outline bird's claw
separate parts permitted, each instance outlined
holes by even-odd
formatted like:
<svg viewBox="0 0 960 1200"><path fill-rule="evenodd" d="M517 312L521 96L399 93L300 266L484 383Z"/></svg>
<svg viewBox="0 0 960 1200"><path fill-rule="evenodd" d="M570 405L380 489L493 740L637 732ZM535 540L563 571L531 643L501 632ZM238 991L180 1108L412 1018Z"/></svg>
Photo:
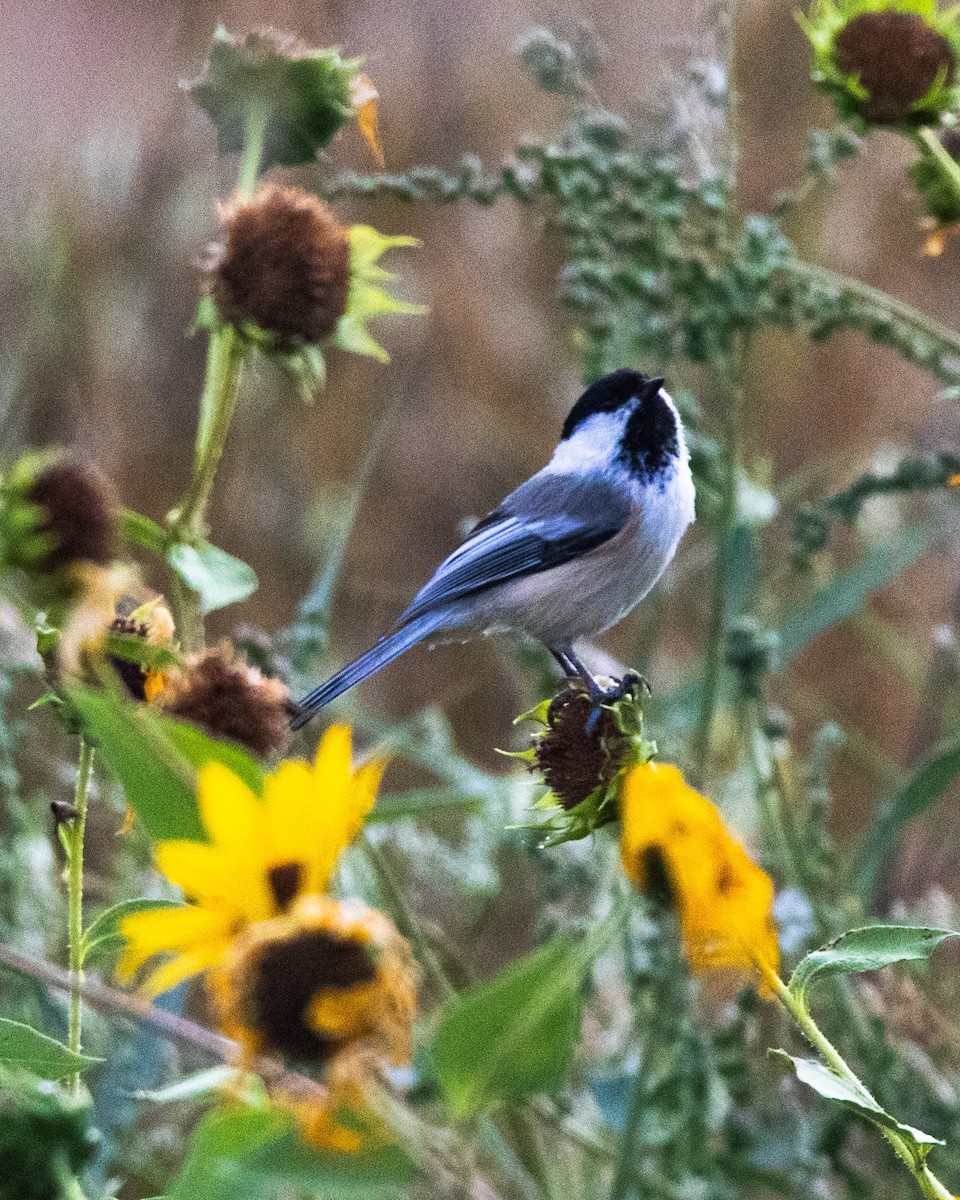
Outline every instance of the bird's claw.
<svg viewBox="0 0 960 1200"><path fill-rule="evenodd" d="M641 693L651 694L650 684L643 675L634 670L627 670L621 679L614 681L609 687L604 687L595 680L587 687L592 703L592 711L586 725L586 733L591 734L595 731L602 709L616 703L628 696L634 697L639 689Z"/></svg>

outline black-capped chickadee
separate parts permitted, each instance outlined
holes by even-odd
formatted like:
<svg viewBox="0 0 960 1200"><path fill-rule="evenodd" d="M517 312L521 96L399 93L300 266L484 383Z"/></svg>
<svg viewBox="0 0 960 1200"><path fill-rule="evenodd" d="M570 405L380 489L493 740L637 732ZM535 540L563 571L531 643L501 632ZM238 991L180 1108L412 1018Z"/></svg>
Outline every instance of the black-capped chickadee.
<svg viewBox="0 0 960 1200"><path fill-rule="evenodd" d="M528 633L542 641L566 673L580 676L596 704L623 694L624 686L604 690L573 651L574 641L600 633L621 620L651 589L673 557L683 533L694 518L694 489L680 417L660 378L649 378L634 370L620 369L597 381L585 391L569 413L552 460L478 523L463 543L439 567L399 619L395 630L302 699L291 725L298 730L331 701L425 639L505 631Z"/></svg>

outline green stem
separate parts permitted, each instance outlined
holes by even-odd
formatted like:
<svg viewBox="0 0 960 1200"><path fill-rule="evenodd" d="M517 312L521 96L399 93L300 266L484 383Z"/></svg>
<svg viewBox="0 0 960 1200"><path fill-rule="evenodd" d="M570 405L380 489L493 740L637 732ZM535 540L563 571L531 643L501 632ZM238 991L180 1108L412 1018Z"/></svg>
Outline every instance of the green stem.
<svg viewBox="0 0 960 1200"><path fill-rule="evenodd" d="M815 1022L803 1001L794 995L775 971L761 963L760 967L767 983L809 1043L817 1052L825 1064L839 1077L852 1086L869 1106L876 1107L876 1100ZM953 1194L946 1188L926 1165L918 1165L908 1143L894 1130L881 1129L883 1135L917 1181L921 1191L930 1200L954 1200Z"/></svg>
<svg viewBox="0 0 960 1200"><path fill-rule="evenodd" d="M934 131L927 126L918 131L918 139L930 152L941 167L953 186L960 199L960 166L947 151Z"/></svg>
<svg viewBox="0 0 960 1200"><path fill-rule="evenodd" d="M255 189L263 156L264 138L269 112L269 106L262 102L251 104L246 116L244 147L239 165L236 190L240 199L247 200L251 198Z"/></svg>
<svg viewBox="0 0 960 1200"><path fill-rule="evenodd" d="M728 597L732 566L731 553L738 515L737 492L740 466L743 393L742 375L745 356L745 347L741 338L726 365L727 391L723 425L723 469L720 522L717 538L706 649L706 663L702 688L699 720L694 745L694 754L698 778L701 783L706 775L710 751L711 728L718 699L723 668L726 636Z"/></svg>
<svg viewBox="0 0 960 1200"><path fill-rule="evenodd" d="M240 337L233 325L224 325L212 335L208 353L207 372L201 404L201 427L198 431L197 446L192 477L180 505L169 520L179 540L194 543L205 538L207 509L228 433L236 408L244 350ZM210 414L205 420L203 414Z"/></svg>
<svg viewBox="0 0 960 1200"><path fill-rule="evenodd" d="M64 841L67 857L68 925L69 966L71 978L68 1012L68 1048L75 1053L81 1053L82 1007L79 989L83 979L81 949L83 929L83 878L84 844L89 786L91 781L94 753L93 747L81 736L79 758L74 795L75 815L65 830ZM80 1076L78 1071L69 1077L68 1085L75 1096L80 1092Z"/></svg>
<svg viewBox="0 0 960 1200"><path fill-rule="evenodd" d="M936 340L943 346L960 353L960 332L949 327L911 305L885 292L855 278L814 263L797 260L782 268L796 277L803 278L830 290L855 296L878 307L918 331Z"/></svg>

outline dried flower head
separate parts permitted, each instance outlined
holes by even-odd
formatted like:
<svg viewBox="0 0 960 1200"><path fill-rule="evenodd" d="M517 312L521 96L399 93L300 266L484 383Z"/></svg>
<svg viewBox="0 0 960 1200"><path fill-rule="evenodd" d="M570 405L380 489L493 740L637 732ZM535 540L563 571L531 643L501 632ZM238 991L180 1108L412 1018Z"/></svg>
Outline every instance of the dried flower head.
<svg viewBox="0 0 960 1200"><path fill-rule="evenodd" d="M171 715L194 723L213 736L237 742L261 757L282 753L290 743L289 722L292 710L288 689L278 680L269 679L234 653L227 642L189 658L184 671L171 677L159 698L164 710Z"/></svg>
<svg viewBox="0 0 960 1200"><path fill-rule="evenodd" d="M222 966L210 974L208 981L223 1030L238 1041L249 1056L278 1055L303 1064L324 1064L360 1041L376 1050L384 1059L398 1066L409 1062L416 1001L415 968L410 949L387 916L357 901L341 901L325 895L302 896L283 916L250 927L235 942Z"/></svg>
<svg viewBox="0 0 960 1200"><path fill-rule="evenodd" d="M320 343L332 334L346 309L350 278L350 249L348 232L328 205L301 189L269 185L261 188L250 202L234 202L225 209L226 229L224 245L212 272L212 294L223 319L238 324L247 321L275 335L280 345L300 342Z"/></svg>
<svg viewBox="0 0 960 1200"><path fill-rule="evenodd" d="M416 239L404 236L385 236L368 226L343 227L330 207L301 189L265 185L249 201L235 200L222 210L227 223L224 244L213 249L209 265L212 293L201 307L197 322L212 330L231 322L240 336L294 375L306 400L325 377L324 349L328 345L388 362L388 354L369 333L368 321L384 314L422 314L423 308L392 297L382 285L394 277L378 264L387 249L419 245Z"/></svg>
<svg viewBox="0 0 960 1200"><path fill-rule="evenodd" d="M614 712L609 708L596 708L583 688L573 683L553 698L546 712L547 730L538 738L535 748L536 768L562 808L569 810L586 800L595 790L609 784L621 768L629 743L620 729Z"/></svg>
<svg viewBox="0 0 960 1200"><path fill-rule="evenodd" d="M0 485L0 557L7 566L23 571L30 579L38 603L51 603L74 596L80 589L80 577L91 567L108 567L116 553L116 503L108 484L94 466L58 453L27 454L15 463Z"/></svg>
<svg viewBox="0 0 960 1200"><path fill-rule="evenodd" d="M215 122L220 153L241 153L252 121L263 122L263 168L312 162L354 111L351 89L359 71L360 59L343 59L335 48L313 49L292 35L270 28L258 29L237 39L221 26L215 31L208 60L199 78L185 86L199 106Z"/></svg>
<svg viewBox="0 0 960 1200"><path fill-rule="evenodd" d="M941 115L954 109L958 100L956 82L960 37L955 11L938 12L935 0L815 0L809 15L799 20L815 50L814 79L831 95L841 116L868 125L907 127L937 122Z"/></svg>
<svg viewBox="0 0 960 1200"><path fill-rule="evenodd" d="M517 719L535 721L541 727L533 733L531 748L514 755L526 761L531 770L540 773L549 790L535 807L562 810L545 822L534 827L544 835L544 846L584 837L616 818L617 781L624 770L635 763L647 760L655 751L655 745L644 737L642 711L637 694L631 691L610 705L597 705L579 682L569 681L555 697Z"/></svg>

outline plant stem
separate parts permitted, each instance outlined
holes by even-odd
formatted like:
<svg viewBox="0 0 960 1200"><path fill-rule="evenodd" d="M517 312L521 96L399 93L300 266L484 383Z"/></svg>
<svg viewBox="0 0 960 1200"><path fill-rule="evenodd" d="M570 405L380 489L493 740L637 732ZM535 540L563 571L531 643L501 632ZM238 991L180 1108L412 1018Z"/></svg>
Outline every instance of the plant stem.
<svg viewBox="0 0 960 1200"><path fill-rule="evenodd" d="M952 184L959 198L960 196L960 166L947 151L931 127L923 127L918 132L918 139L930 152L937 161Z"/></svg>
<svg viewBox="0 0 960 1200"><path fill-rule="evenodd" d="M960 333L911 305L885 292L848 275L833 271L819 264L796 260L783 268L788 273L820 285L829 290L852 295L877 306L878 308L956 352L960 354Z"/></svg>
<svg viewBox="0 0 960 1200"><path fill-rule="evenodd" d="M767 964L758 959L758 965L767 984L810 1044L833 1073L852 1086L872 1108L877 1105L874 1097L815 1022L803 1001L793 994L777 973ZM926 1165L918 1165L908 1144L895 1130L881 1129L883 1135L917 1181L921 1191L930 1200L954 1200L953 1194L946 1188Z"/></svg>
<svg viewBox="0 0 960 1200"><path fill-rule="evenodd" d="M69 965L71 981L68 1011L68 1047L74 1054L81 1051L82 1006L79 988L82 982L83 886L84 843L89 787L92 774L94 748L81 736L78 766L74 794L75 815L65 830L64 840L67 856L68 920ZM75 1096L80 1092L80 1075L78 1071L69 1077L68 1085Z"/></svg>
<svg viewBox="0 0 960 1200"><path fill-rule="evenodd" d="M727 360L723 374L726 378L726 401L723 422L723 469L720 522L717 539L706 649L706 663L702 688L699 720L694 745L694 757L698 779L702 784L709 761L711 728L718 699L724 662L729 588L732 564L731 554L738 513L737 493L741 453L741 431L743 400L743 368L746 348L741 337Z"/></svg>
<svg viewBox="0 0 960 1200"><path fill-rule="evenodd" d="M245 128L244 147L239 164L236 190L240 198L247 201L253 194L259 174L263 153L265 131L270 109L264 102L252 103L247 112Z"/></svg>
<svg viewBox="0 0 960 1200"><path fill-rule="evenodd" d="M235 412L244 350L240 337L233 326L225 325L212 335L208 355L207 372L201 404L201 414L209 414L205 429L203 415L198 436L193 475L172 523L180 540L190 543L202 540L206 533L206 512L229 429Z"/></svg>

